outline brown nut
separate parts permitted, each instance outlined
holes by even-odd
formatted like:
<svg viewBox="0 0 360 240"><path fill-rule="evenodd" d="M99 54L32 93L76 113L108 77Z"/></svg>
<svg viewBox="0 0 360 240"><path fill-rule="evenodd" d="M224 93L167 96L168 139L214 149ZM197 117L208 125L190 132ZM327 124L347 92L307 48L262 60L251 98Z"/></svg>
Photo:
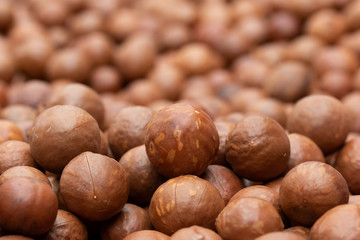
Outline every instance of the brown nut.
<svg viewBox="0 0 360 240"><path fill-rule="evenodd" d="M16 166L10 168L3 172L0 176L0 185L4 183L6 181L15 177L25 177L43 181L51 186L49 180L45 174L39 170L33 167L27 166Z"/></svg>
<svg viewBox="0 0 360 240"><path fill-rule="evenodd" d="M64 169L60 179L60 192L66 206L70 210L82 218L93 221L100 221L108 219L121 211L127 200L129 191L129 182L125 171L118 162L106 156L89 152L84 152L69 162Z"/></svg>
<svg viewBox="0 0 360 240"><path fill-rule="evenodd" d="M177 103L164 108L153 115L146 128L145 139L145 143L147 154L151 162L160 174L168 178L186 174L191 174L198 175L202 174L215 156L219 146L219 136L215 126L211 118L201 109L186 103Z"/></svg>
<svg viewBox="0 0 360 240"><path fill-rule="evenodd" d="M316 143L320 147L324 154L328 154L334 151L343 144L348 133L348 118L346 110L341 102L334 98L329 96L317 95L308 96L297 102L288 117L287 127L290 133L298 133L308 137Z"/></svg>
<svg viewBox="0 0 360 240"><path fill-rule="evenodd" d="M352 92L344 97L342 100L342 102L345 108L348 112L349 118L349 129L352 133L352 131L359 132L360 130L360 109L358 108L358 104L360 100L360 93L358 92Z"/></svg>
<svg viewBox="0 0 360 240"><path fill-rule="evenodd" d="M360 194L360 186L359 188L360 179L357 173L360 166L359 150L360 144L360 139L356 138L346 143L344 147L340 151L336 158L335 167L342 175L345 179L348 185L349 189L352 194Z"/></svg>
<svg viewBox="0 0 360 240"><path fill-rule="evenodd" d="M108 129L108 137L109 145L113 154L116 158L120 158L124 153L133 148L144 144L145 134L146 130L146 126L150 120L153 114L152 110L146 107L138 106L130 106L119 111L114 118Z"/></svg>
<svg viewBox="0 0 360 240"><path fill-rule="evenodd" d="M13 48L14 50L14 55L17 66L17 68L25 73L31 77L40 77L44 76L45 72L46 65L50 58L54 50L54 49L49 39L37 38L30 38ZM51 2L57 2L56 0Z"/></svg>
<svg viewBox="0 0 360 240"><path fill-rule="evenodd" d="M169 240L170 238L170 237L160 232L152 230L142 230L130 234L123 239L124 240L145 240L143 239L150 240Z"/></svg>
<svg viewBox="0 0 360 240"><path fill-rule="evenodd" d="M356 204L348 204L344 205L341 205L333 208L328 211L321 217L317 220L311 229L310 235L310 239L315 240L325 239L329 239L338 240L346 238L351 239L356 239L360 237L359 231L357 230L360 217L360 206Z"/></svg>
<svg viewBox="0 0 360 240"><path fill-rule="evenodd" d="M52 55L47 63L46 70L47 75L50 80L60 79L61 78L65 78L70 79L77 82L81 82L85 81L89 71L91 62L87 57L85 53L75 48L65 48L59 50ZM70 62L73 64L69 65L69 63Z"/></svg>
<svg viewBox="0 0 360 240"><path fill-rule="evenodd" d="M260 116L249 116L239 121L235 126L235 127L229 134L226 145L226 159L231 165L234 170L237 174L250 180L259 181L265 181L274 178L282 173L286 168L290 154L290 145L289 140L284 130L279 123L269 118Z"/></svg>
<svg viewBox="0 0 360 240"><path fill-rule="evenodd" d="M237 59L234 63L232 69L233 67L235 81L250 87L262 87L267 77L270 70L269 66L267 66L267 64L260 60L251 56L245 56Z"/></svg>
<svg viewBox="0 0 360 240"><path fill-rule="evenodd" d="M93 66L98 66L103 64L107 64L110 62L113 49L113 44L112 39L103 33L101 32L92 32L88 34L83 36L77 40L75 44L78 48L84 52L87 57L87 58L91 60Z"/></svg>
<svg viewBox="0 0 360 240"><path fill-rule="evenodd" d="M255 240L306 240L308 239L304 237L297 234L291 232L287 232L283 231L282 232L278 231L276 232L268 233L261 236L262 237L255 238Z"/></svg>
<svg viewBox="0 0 360 240"><path fill-rule="evenodd" d="M148 104L154 101L163 99L165 95L163 91L159 91L159 87L157 83L153 81L146 79L142 79L140 80L134 81L129 84L126 92L128 99L131 102L135 105L141 105L143 106Z"/></svg>
<svg viewBox="0 0 360 240"><path fill-rule="evenodd" d="M309 138L300 134L294 133L288 135L288 136L290 143L290 157L288 163L288 167L285 171L286 174L289 170L303 162L312 161L325 162L325 158L320 148Z"/></svg>
<svg viewBox="0 0 360 240"><path fill-rule="evenodd" d="M115 50L114 55L114 61L116 66L124 77L125 78L130 80L138 78L144 77L152 67L157 53L157 47L153 38L149 35L142 33L139 34L131 35L124 43Z"/></svg>
<svg viewBox="0 0 360 240"><path fill-rule="evenodd" d="M322 41L316 37L309 35L303 35L294 39L289 45L286 52L286 58L290 60L294 60L301 61L306 63L310 63L318 52L323 46L324 45Z"/></svg>
<svg viewBox="0 0 360 240"><path fill-rule="evenodd" d="M15 104L22 104L27 105L34 108L42 107L42 105L46 103L47 98L49 97L52 92L52 90L49 83L39 80L31 80L24 83L16 84L11 87L8 93L8 102L10 105ZM38 94L34 94L35 91Z"/></svg>
<svg viewBox="0 0 360 240"><path fill-rule="evenodd" d="M23 134L19 128L13 123L7 120L0 120L0 143L2 143L6 141L13 140L23 141L25 140Z"/></svg>
<svg viewBox="0 0 360 240"><path fill-rule="evenodd" d="M123 80L121 76L114 67L105 65L98 67L94 69L90 77L90 85L95 91L99 93L116 92L119 90L123 83Z"/></svg>
<svg viewBox="0 0 360 240"><path fill-rule="evenodd" d="M216 220L216 229L220 236L225 240L251 240L268 232L279 231L283 230L284 225L278 212L272 204L264 200L256 198L242 198L228 204L218 216Z"/></svg>
<svg viewBox="0 0 360 240"><path fill-rule="evenodd" d="M56 25L60 25L65 23L65 21L69 15L69 9L67 4L63 1L49 0L51 1L32 1L31 9L32 9L34 14L40 22L44 24L49 26Z"/></svg>
<svg viewBox="0 0 360 240"><path fill-rule="evenodd" d="M143 230L151 230L152 226L151 225L150 219L147 211L144 209L135 205L127 203L120 212L120 213L102 224L101 235L101 240L112 240L123 239L131 233Z"/></svg>
<svg viewBox="0 0 360 240"><path fill-rule="evenodd" d="M287 116L284 104L276 99L267 98L265 99L260 99L249 105L246 109L246 113L259 115L271 118L278 122L281 126L285 128L286 126Z"/></svg>
<svg viewBox="0 0 360 240"><path fill-rule="evenodd" d="M57 105L72 105L81 108L89 113L98 122L99 126L102 126L104 119L104 107L102 101L100 97L94 90L87 86L79 83L73 83L65 86L59 90L54 92L50 97L47 103L47 106L50 107Z"/></svg>
<svg viewBox="0 0 360 240"><path fill-rule="evenodd" d="M280 204L283 211L290 220L294 221L304 226L310 226L328 210L338 205L348 203L349 196L349 192L347 184L345 180L339 172L329 165L321 162L304 162L290 170L286 175L281 183L280 190Z"/></svg>
<svg viewBox="0 0 360 240"><path fill-rule="evenodd" d="M69 212L59 209L54 223L52 227L41 239L44 240L49 240L66 239L87 240L88 238L88 234L86 228L82 222L74 215Z"/></svg>
<svg viewBox="0 0 360 240"><path fill-rule="evenodd" d="M236 193L244 187L239 178L236 174L235 174L229 169L223 166L215 165L210 165L206 170L203 175L201 175L202 178L208 181L214 185L217 189L221 195L226 205L233 196Z"/></svg>
<svg viewBox="0 0 360 240"><path fill-rule="evenodd" d="M172 235L170 239L173 240L185 240L183 239L191 240L195 240L199 239L206 240L222 240L222 238L217 234L213 231L209 229L198 226L195 225L187 228L183 228L179 230Z"/></svg>
<svg viewBox="0 0 360 240"><path fill-rule="evenodd" d="M88 10L84 10L75 15L72 16L68 21L68 27L74 35L79 35L88 33L96 31L101 31L103 28L103 16L99 12L89 9Z"/></svg>
<svg viewBox="0 0 360 240"><path fill-rule="evenodd" d="M31 178L21 177L15 177L4 182L0 187L0 215L1 213L0 225L6 232L21 234L32 236L38 236L50 230L56 218L58 203L56 195L50 186L45 182Z"/></svg>
<svg viewBox="0 0 360 240"><path fill-rule="evenodd" d="M119 161L120 165L124 168L128 175L130 189L128 202L132 202L140 205L145 206L149 204L152 196L155 191L163 182L162 178L157 172L150 162L146 153L145 147L146 146L143 145L133 148L128 151L121 157Z"/></svg>
<svg viewBox="0 0 360 240"><path fill-rule="evenodd" d="M276 11L271 13L267 20L266 19L268 26L268 33L271 39L278 40L283 40L290 39L298 34L300 30L300 21L295 15L290 13L291 12L283 11Z"/></svg>
<svg viewBox="0 0 360 240"><path fill-rule="evenodd" d="M325 91L327 93L339 99L340 99L348 94L353 88L353 81L351 75L345 72L339 71L328 71L322 75L320 79L320 89Z"/></svg>
<svg viewBox="0 0 360 240"><path fill-rule="evenodd" d="M30 121L34 121L37 115L37 114L36 110L35 110L29 106L19 104L15 104L13 105L9 105L2 109L0 114L2 119L5 119L17 124L21 122Z"/></svg>
<svg viewBox="0 0 360 240"><path fill-rule="evenodd" d="M306 65L300 62L296 61L287 61L279 64L273 68L264 84L264 87L267 94L278 99L282 101L289 102L293 102L299 99L307 94L309 90L310 84L310 74L309 70Z"/></svg>
<svg viewBox="0 0 360 240"><path fill-rule="evenodd" d="M306 20L305 31L309 34L318 37L326 42L331 43L335 42L345 31L347 26L346 25L346 20L344 15L332 9L323 9L318 11L312 15ZM327 27L331 25L331 28Z"/></svg>
<svg viewBox="0 0 360 240"><path fill-rule="evenodd" d="M6 141L0 144L0 174L1 174L6 170L12 167L17 166L28 166L37 168L38 166L33 157L31 156L29 144L22 141L10 140L11 141Z"/></svg>
<svg viewBox="0 0 360 240"><path fill-rule="evenodd" d="M178 99L181 90L185 79L184 74L180 69L173 64L170 64L167 63L163 64L157 64L149 74L149 79L157 84L158 88L162 91L164 96L168 99L170 100L174 100Z"/></svg>
<svg viewBox="0 0 360 240"><path fill-rule="evenodd" d="M40 114L35 121L32 129L29 141L30 145L31 154L37 163L46 170L56 173L60 173L68 162L77 155L85 151L89 151L98 152L100 148L100 130L96 121L92 116L85 111L77 107L69 105L59 105L47 109Z"/></svg>
<svg viewBox="0 0 360 240"><path fill-rule="evenodd" d="M221 56L219 55L205 44L197 43L192 43L186 45L179 49L178 53L176 55L176 63L187 75L191 75L202 74L210 71L220 67L223 65Z"/></svg>
<svg viewBox="0 0 360 240"><path fill-rule="evenodd" d="M237 91L229 97L229 101L234 111L239 112L245 112L248 106L252 104L256 101L265 98L266 96L265 92L261 89L255 88L245 88Z"/></svg>
<svg viewBox="0 0 360 240"><path fill-rule="evenodd" d="M261 185L257 185L255 186L251 186L244 188L239 191L230 199L229 203L236 201L239 199L244 198L258 198L266 201L272 204L280 214L282 212L281 211L279 199L279 194L274 190L269 187Z"/></svg>
<svg viewBox="0 0 360 240"><path fill-rule="evenodd" d="M151 200L149 211L152 224L158 230L166 234L172 234L181 228L188 227L195 225L214 229L215 219L220 212L224 207L224 202L219 192L212 184L207 181L192 175L184 175L169 180L159 187L154 194Z"/></svg>
<svg viewBox="0 0 360 240"><path fill-rule="evenodd" d="M314 57L313 62L313 67L316 73L321 74L325 73L332 70L341 71L348 73L353 73L358 69L359 61L357 57L356 53L347 48L339 46L331 46L319 50Z"/></svg>

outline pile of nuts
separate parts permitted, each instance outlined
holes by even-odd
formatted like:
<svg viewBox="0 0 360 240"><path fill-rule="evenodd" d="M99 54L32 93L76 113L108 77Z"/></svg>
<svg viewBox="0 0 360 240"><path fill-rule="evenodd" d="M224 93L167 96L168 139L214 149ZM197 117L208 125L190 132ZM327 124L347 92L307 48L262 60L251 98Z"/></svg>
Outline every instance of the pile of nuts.
<svg viewBox="0 0 360 240"><path fill-rule="evenodd" d="M360 0L60 0L0 0L0 240L59 239L84 240L197 240L324 240L360 240Z"/></svg>

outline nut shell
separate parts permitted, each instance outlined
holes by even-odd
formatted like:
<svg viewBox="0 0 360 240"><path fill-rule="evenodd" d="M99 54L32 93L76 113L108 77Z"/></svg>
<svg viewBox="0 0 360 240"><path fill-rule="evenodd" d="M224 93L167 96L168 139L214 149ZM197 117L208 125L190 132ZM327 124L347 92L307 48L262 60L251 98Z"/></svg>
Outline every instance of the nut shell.
<svg viewBox="0 0 360 240"><path fill-rule="evenodd" d="M38 166L34 159L31 155L30 151L30 147L28 143L22 142L23 141L10 140L0 144L0 174L1 174L8 169L12 167L19 166L28 166L32 167L37 168Z"/></svg>
<svg viewBox="0 0 360 240"><path fill-rule="evenodd" d="M288 118L287 127L290 133L298 133L308 137L316 143L320 147L324 154L328 154L334 151L343 144L348 133L348 118L347 113L342 103L333 97L321 95L312 95L302 99L296 103Z"/></svg>
<svg viewBox="0 0 360 240"><path fill-rule="evenodd" d="M264 200L256 198L242 198L228 204L218 216L216 220L216 229L220 236L225 240L250 240L269 232L284 230L284 225L278 212L272 204Z"/></svg>
<svg viewBox="0 0 360 240"><path fill-rule="evenodd" d="M56 219L51 229L50 230L41 240L53 240L62 239L83 240L87 240L88 238L88 234L85 225L74 215L66 211L59 209L57 215Z"/></svg>
<svg viewBox="0 0 360 240"><path fill-rule="evenodd" d="M101 237L102 240L115 240L124 238L131 233L143 230L148 230L152 229L152 227L148 213L145 209L132 204L127 203L123 208L120 213L102 224Z"/></svg>
<svg viewBox="0 0 360 240"><path fill-rule="evenodd" d="M59 105L47 109L40 114L35 121L29 139L31 154L37 163L46 170L56 173L60 173L68 162L79 154L85 151L89 151L98 152L100 148L100 129L95 119L85 111L77 107L69 105Z"/></svg>
<svg viewBox="0 0 360 240"><path fill-rule="evenodd" d="M210 165L206 170L204 174L201 177L214 185L220 193L225 203L226 205L232 197L236 193L243 188L243 185L239 178L236 174L226 167L217 165Z"/></svg>
<svg viewBox="0 0 360 240"><path fill-rule="evenodd" d="M145 143L147 154L151 162L160 174L168 178L175 177L180 175L189 174L199 175L203 173L217 153L219 145L219 136L215 126L211 118L201 109L186 103L177 103L164 108L155 113L147 125L145 137Z"/></svg>
<svg viewBox="0 0 360 240"><path fill-rule="evenodd" d="M15 177L4 182L0 187L0 215L2 216L0 219L0 226L7 232L27 235L32 236L38 236L50 230L56 218L58 203L55 192L52 189L48 184L42 181L31 178L21 177Z"/></svg>
<svg viewBox="0 0 360 240"><path fill-rule="evenodd" d="M108 132L108 139L111 150L115 157L119 158L125 153L129 150L140 145L144 144L144 141L147 123L149 122L153 114L152 110L146 107L140 106L131 106L118 111L118 112L109 127Z"/></svg>
<svg viewBox="0 0 360 240"><path fill-rule="evenodd" d="M163 179L157 172L149 160L146 153L145 146L141 145L130 150L123 155L119 161L120 165L124 168L128 175L130 189L128 202L130 202L145 206L149 204L152 196L156 189L163 183Z"/></svg>
<svg viewBox="0 0 360 240"><path fill-rule="evenodd" d="M360 189L359 185L360 181L360 178L357 173L360 168L360 140L356 138L347 143L340 151L336 158L335 167L342 175L345 179L348 185L349 189L352 194L360 194Z"/></svg>
<svg viewBox="0 0 360 240"><path fill-rule="evenodd" d="M290 154L290 145L289 140L284 130L279 123L272 119L260 116L249 116L239 121L235 126L228 136L226 147L226 159L231 165L235 172L239 175L250 180L257 181L265 181L274 178L282 173L286 168Z"/></svg>
<svg viewBox="0 0 360 240"><path fill-rule="evenodd" d="M60 179L60 192L66 206L70 210L82 218L93 221L100 221L108 219L121 211L127 200L129 191L129 182L125 171L118 162L106 156L89 152L84 152L76 157L65 167Z"/></svg>
<svg viewBox="0 0 360 240"><path fill-rule="evenodd" d="M323 214L330 209L338 205L348 203L349 196L349 192L347 184L345 180L340 173L328 164L319 162L304 162L289 171L281 182L280 191L280 205L286 216L292 220L304 226L310 226Z"/></svg>
<svg viewBox="0 0 360 240"><path fill-rule="evenodd" d="M310 239L314 240L327 239L337 240L344 239L356 239L360 238L360 233L358 230L360 219L360 206L356 204L348 204L335 207L325 213L322 217L317 220L311 229L310 235Z"/></svg>
<svg viewBox="0 0 360 240"><path fill-rule="evenodd" d="M220 212L224 207L224 202L218 190L209 182L192 175L184 175L169 180L160 186L153 195L149 209L151 221L154 227L158 230L166 234L172 234L181 228L188 227L195 225L214 229L215 219Z"/></svg>

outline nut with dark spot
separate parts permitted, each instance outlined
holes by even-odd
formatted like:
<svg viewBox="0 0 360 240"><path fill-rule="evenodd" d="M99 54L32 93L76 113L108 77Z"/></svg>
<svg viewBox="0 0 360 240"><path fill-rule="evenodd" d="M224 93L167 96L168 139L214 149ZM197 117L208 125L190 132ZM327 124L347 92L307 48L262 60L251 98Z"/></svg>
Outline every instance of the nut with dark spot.
<svg viewBox="0 0 360 240"><path fill-rule="evenodd" d="M212 184L207 181L192 175L184 175L169 180L159 187L154 194L151 200L149 211L152 224L158 230L166 234L172 234L179 229L196 225L208 228L214 229L215 219L220 212L224 207L224 202L219 192Z"/></svg>
<svg viewBox="0 0 360 240"><path fill-rule="evenodd" d="M241 198L228 204L218 216L216 220L216 229L220 236L225 240L251 240L269 232L284 230L284 225L278 212L272 204L264 200L257 198Z"/></svg>
<svg viewBox="0 0 360 240"><path fill-rule="evenodd" d="M177 103L164 108L153 115L146 128L145 141L146 150L150 160L158 172L162 175L168 178L175 177L180 175L189 174L199 175L203 173L212 160L216 155L219 145L219 136L215 126L211 118L201 109L186 103Z"/></svg>

